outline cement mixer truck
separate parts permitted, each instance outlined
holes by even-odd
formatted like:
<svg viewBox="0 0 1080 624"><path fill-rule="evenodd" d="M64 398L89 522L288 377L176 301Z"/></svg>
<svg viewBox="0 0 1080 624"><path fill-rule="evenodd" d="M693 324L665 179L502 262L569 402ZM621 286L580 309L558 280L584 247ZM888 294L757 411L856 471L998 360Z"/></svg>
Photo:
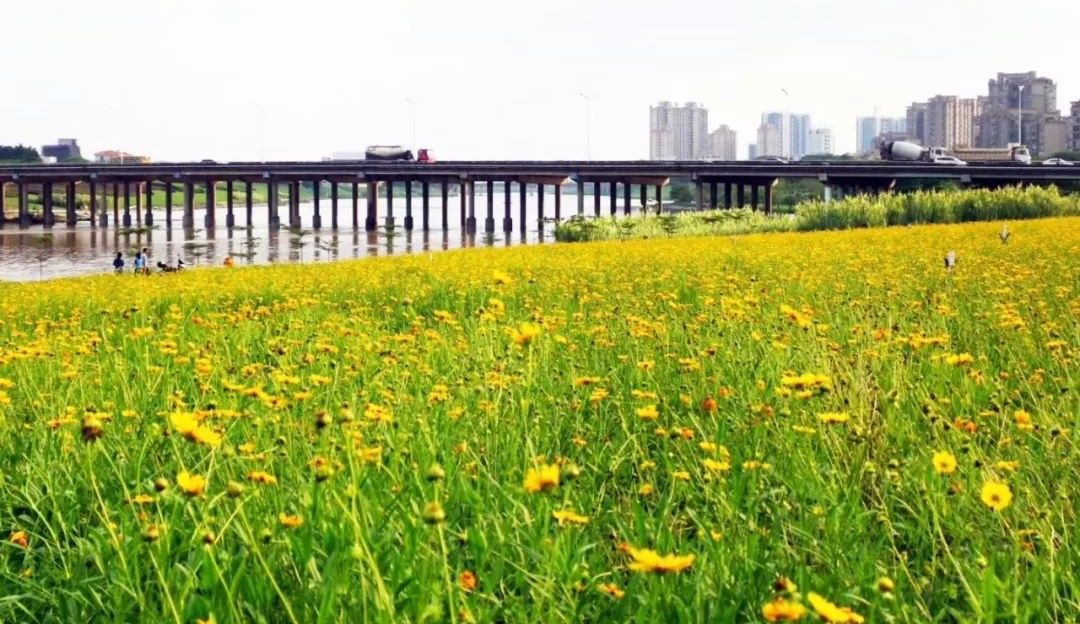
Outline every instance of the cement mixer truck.
<svg viewBox="0 0 1080 624"><path fill-rule="evenodd" d="M934 147L926 148L910 142L902 141L891 141L883 144L880 151L880 155L883 160L896 161L919 161L931 163L950 164L956 164L972 161L980 162L989 161L997 162L1006 161L1022 164L1031 164L1031 156L1029 150L1023 145L1013 144L1005 148L956 148L951 152L942 147Z"/></svg>

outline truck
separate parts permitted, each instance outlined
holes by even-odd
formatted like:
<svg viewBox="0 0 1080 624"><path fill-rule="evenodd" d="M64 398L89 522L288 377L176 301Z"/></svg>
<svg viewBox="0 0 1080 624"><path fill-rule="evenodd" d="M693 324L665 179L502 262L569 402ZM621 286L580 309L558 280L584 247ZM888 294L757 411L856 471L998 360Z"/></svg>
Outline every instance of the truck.
<svg viewBox="0 0 1080 624"><path fill-rule="evenodd" d="M961 161L1009 161L1024 164L1031 164L1030 152L1024 145L1012 144L1005 148L956 148L950 151L942 147L923 147L914 143L903 141L891 141L883 144L880 151L880 155L883 160L898 161L920 161L933 163L941 159L957 159Z"/></svg>
<svg viewBox="0 0 1080 624"><path fill-rule="evenodd" d="M365 152L365 160L397 160L412 161L414 158L412 151L398 145L391 146L385 145L372 145L367 148Z"/></svg>

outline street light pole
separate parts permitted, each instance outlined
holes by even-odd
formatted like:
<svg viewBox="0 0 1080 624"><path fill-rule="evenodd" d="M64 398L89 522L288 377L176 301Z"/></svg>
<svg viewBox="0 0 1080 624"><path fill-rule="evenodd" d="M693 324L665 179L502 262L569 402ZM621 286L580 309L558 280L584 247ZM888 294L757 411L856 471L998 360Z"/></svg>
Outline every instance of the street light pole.
<svg viewBox="0 0 1080 624"><path fill-rule="evenodd" d="M587 150L587 160L591 160L591 99L584 93L579 93L579 96L585 99L587 105L586 112L586 128Z"/></svg>
<svg viewBox="0 0 1080 624"><path fill-rule="evenodd" d="M1022 96L1024 88L1024 85L1018 85L1018 104L1017 108L1018 116L1018 144L1023 145L1022 136Z"/></svg>

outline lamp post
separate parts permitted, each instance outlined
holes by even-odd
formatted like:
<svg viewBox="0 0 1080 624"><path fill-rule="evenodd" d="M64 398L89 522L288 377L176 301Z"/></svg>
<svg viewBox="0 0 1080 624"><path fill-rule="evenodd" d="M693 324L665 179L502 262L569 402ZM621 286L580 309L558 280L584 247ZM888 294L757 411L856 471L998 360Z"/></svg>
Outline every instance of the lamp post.
<svg viewBox="0 0 1080 624"><path fill-rule="evenodd" d="M1022 136L1022 96L1024 88L1024 85L1018 85L1018 103L1017 107L1018 117L1018 144L1023 145Z"/></svg>
<svg viewBox="0 0 1080 624"><path fill-rule="evenodd" d="M586 130L587 152L587 160L591 160L591 100L588 95L582 92L579 92L579 96L583 98L586 102Z"/></svg>
<svg viewBox="0 0 1080 624"><path fill-rule="evenodd" d="M415 101L410 98L404 98L404 101L411 105L411 140L410 147L413 151L417 149L415 135L416 137L416 110L417 106Z"/></svg>

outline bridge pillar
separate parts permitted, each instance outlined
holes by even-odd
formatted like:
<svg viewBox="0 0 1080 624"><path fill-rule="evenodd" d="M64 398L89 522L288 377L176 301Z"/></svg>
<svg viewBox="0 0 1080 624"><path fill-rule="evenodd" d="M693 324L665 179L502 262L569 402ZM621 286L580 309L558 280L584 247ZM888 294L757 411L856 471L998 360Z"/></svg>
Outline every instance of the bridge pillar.
<svg viewBox="0 0 1080 624"><path fill-rule="evenodd" d="M537 193L537 207L538 213L537 217L538 229L542 229L544 224L545 214L544 206L545 200L545 185L542 183L536 183Z"/></svg>
<svg viewBox="0 0 1080 624"><path fill-rule="evenodd" d="M172 218L173 198L173 185L171 181L166 181L164 186L165 200L165 211L166 227L171 229L173 220Z"/></svg>
<svg viewBox="0 0 1080 624"><path fill-rule="evenodd" d="M19 228L22 229L28 228L31 220L29 210L28 184L19 180L17 184L18 202L18 212Z"/></svg>
<svg viewBox="0 0 1080 624"><path fill-rule="evenodd" d="M271 180L266 183L268 210L268 225L272 233L279 229L281 225L279 211L279 187L276 181Z"/></svg>
<svg viewBox="0 0 1080 624"><path fill-rule="evenodd" d="M103 184L101 188L100 207L99 205L100 213L98 219L98 223L100 227L107 227L109 220L108 200L109 184Z"/></svg>
<svg viewBox="0 0 1080 624"><path fill-rule="evenodd" d="M410 231L413 230L414 224L414 220L412 212L412 187L413 183L412 180L405 180L405 202L406 214L404 224L406 231Z"/></svg>
<svg viewBox="0 0 1080 624"><path fill-rule="evenodd" d="M253 183L249 181L245 181L245 221L246 227L250 229L252 227L253 211Z"/></svg>
<svg viewBox="0 0 1080 624"><path fill-rule="evenodd" d="M587 183L579 177L576 182L577 198L577 213L579 217L583 217L585 213L584 206L584 201L586 186Z"/></svg>
<svg viewBox="0 0 1080 624"><path fill-rule="evenodd" d="M695 182L696 200L696 210L700 211L704 210L704 189L703 184L700 180Z"/></svg>
<svg viewBox="0 0 1080 624"><path fill-rule="evenodd" d="M123 212L122 225L125 229L131 227L132 223L130 208L131 210L131 190L129 182L125 181L123 184Z"/></svg>
<svg viewBox="0 0 1080 624"><path fill-rule="evenodd" d="M44 182L42 185L42 192L41 194L43 210L43 224L45 228L52 228L55 222L55 217L53 209L53 182Z"/></svg>
<svg viewBox="0 0 1080 624"><path fill-rule="evenodd" d="M527 230L526 204L527 196L527 183L520 181L518 182L519 200L519 231L524 234Z"/></svg>
<svg viewBox="0 0 1080 624"><path fill-rule="evenodd" d="M365 231L371 232L375 230L377 226L377 214L378 192L379 183L377 182L368 182L366 186L366 204Z"/></svg>
<svg viewBox="0 0 1080 624"><path fill-rule="evenodd" d="M560 222L562 212L561 208L562 184L560 183L553 184L554 196L554 203L555 201L554 209L555 215L554 215L556 222Z"/></svg>
<svg viewBox="0 0 1080 624"><path fill-rule="evenodd" d="M729 182L724 182L724 209L730 209L733 207L732 194L732 184Z"/></svg>
<svg viewBox="0 0 1080 624"><path fill-rule="evenodd" d="M153 180L146 181L145 196L145 204L144 221L145 225L149 226L153 225L153 216L152 212L153 208Z"/></svg>
<svg viewBox="0 0 1080 624"><path fill-rule="evenodd" d="M194 228L194 207L195 191L194 182L190 181L185 182L184 199L184 214L182 220L182 227L186 229Z"/></svg>
<svg viewBox="0 0 1080 624"><path fill-rule="evenodd" d="M89 201L90 221L90 225L93 229L97 224L97 186L95 181L91 180L89 183ZM2 209L0 209L0 214L2 214Z"/></svg>
<svg viewBox="0 0 1080 624"><path fill-rule="evenodd" d="M118 227L121 223L120 214L120 186L117 182L112 185L112 214L113 218L112 220L114 227Z"/></svg>
<svg viewBox="0 0 1080 624"><path fill-rule="evenodd" d="M66 200L66 208L65 219L67 227L74 227L77 221L76 214L76 182L68 182L66 186L65 198Z"/></svg>
<svg viewBox="0 0 1080 624"><path fill-rule="evenodd" d="M430 186L427 180L421 182L421 199L422 221L422 230L427 233L430 229Z"/></svg>
<svg viewBox="0 0 1080 624"><path fill-rule="evenodd" d="M656 192L657 210L657 215L662 214L663 184L657 184L655 188Z"/></svg>
<svg viewBox="0 0 1080 624"><path fill-rule="evenodd" d="M204 221L206 229L213 229L216 225L216 180L208 180L206 183L206 212Z"/></svg>
<svg viewBox="0 0 1080 624"><path fill-rule="evenodd" d="M234 187L232 180L226 180L226 228L230 230L235 226L234 197L233 195Z"/></svg>
<svg viewBox="0 0 1080 624"><path fill-rule="evenodd" d="M737 207L741 209L745 204L745 186L741 183L737 183Z"/></svg>
<svg viewBox="0 0 1080 624"><path fill-rule="evenodd" d="M752 210L756 211L759 206L759 186L756 184L751 184L751 204Z"/></svg>
<svg viewBox="0 0 1080 624"><path fill-rule="evenodd" d="M600 182L594 182L593 187L593 200L594 216L598 218L601 214L601 191L602 187Z"/></svg>
<svg viewBox="0 0 1080 624"><path fill-rule="evenodd" d="M617 213L617 182L609 182L609 211L611 216L615 216Z"/></svg>
<svg viewBox="0 0 1080 624"><path fill-rule="evenodd" d="M631 203L632 189L630 184L624 181L623 184L624 206L624 215L628 217L631 213Z"/></svg>
<svg viewBox="0 0 1080 624"><path fill-rule="evenodd" d="M711 181L709 186L709 205L710 209L715 209L719 207L718 194L718 186L717 182Z"/></svg>
<svg viewBox="0 0 1080 624"><path fill-rule="evenodd" d="M485 232L492 235L495 231L494 206L494 180L488 180L486 184L487 198L486 205L487 209L485 221Z"/></svg>
<svg viewBox="0 0 1080 624"><path fill-rule="evenodd" d="M448 230L448 215L449 193L449 183L446 181L442 181L441 186L441 219L442 229L444 232Z"/></svg>
<svg viewBox="0 0 1080 624"><path fill-rule="evenodd" d="M338 208L339 204L339 193L338 184L335 180L330 182L331 188L331 225L332 229L337 230L339 227Z"/></svg>
<svg viewBox="0 0 1080 624"><path fill-rule="evenodd" d="M133 184L134 202L134 215L133 222L135 226L140 227L142 224L142 206L143 184L142 182L137 182Z"/></svg>
<svg viewBox="0 0 1080 624"><path fill-rule="evenodd" d="M394 180L387 180L386 183L387 211L384 221L384 226L388 231L392 231L395 226L395 221L393 211L394 189Z"/></svg>
<svg viewBox="0 0 1080 624"><path fill-rule="evenodd" d="M468 212L466 224L467 231L471 234L475 234L477 231L477 223L475 207L475 182L471 180L465 182L465 189L468 195Z"/></svg>
<svg viewBox="0 0 1080 624"><path fill-rule="evenodd" d="M503 232L508 233L512 231L511 200L511 181L506 179L503 183L504 205Z"/></svg>
<svg viewBox="0 0 1080 624"><path fill-rule="evenodd" d="M313 214L313 221L312 223L313 229L321 229L322 224L321 207L321 180L313 180L313 203L314 207Z"/></svg>
<svg viewBox="0 0 1080 624"><path fill-rule="evenodd" d="M466 180L462 179L459 183L459 226L462 232L468 232L468 184Z"/></svg>
<svg viewBox="0 0 1080 624"><path fill-rule="evenodd" d="M773 208L773 184L768 184L764 186L764 211L766 215L771 215Z"/></svg>
<svg viewBox="0 0 1080 624"><path fill-rule="evenodd" d="M359 229L359 184L356 182L351 183L352 200L351 204L353 229L355 230Z"/></svg>
<svg viewBox="0 0 1080 624"><path fill-rule="evenodd" d="M639 187L639 193L640 205L639 214L647 214L647 204L648 196L647 198L648 190L647 185L641 184Z"/></svg>

